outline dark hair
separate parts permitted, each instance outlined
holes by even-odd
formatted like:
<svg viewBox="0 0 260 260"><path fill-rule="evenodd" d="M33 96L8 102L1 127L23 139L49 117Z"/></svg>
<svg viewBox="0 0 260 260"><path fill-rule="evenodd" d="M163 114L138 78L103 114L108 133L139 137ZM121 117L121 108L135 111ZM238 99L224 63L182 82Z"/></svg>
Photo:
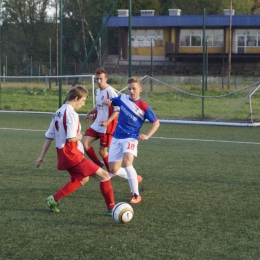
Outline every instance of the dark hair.
<svg viewBox="0 0 260 260"><path fill-rule="evenodd" d="M100 67L96 69L95 73L96 75L105 74L106 77L108 77L108 75L106 71L103 67Z"/></svg>
<svg viewBox="0 0 260 260"><path fill-rule="evenodd" d="M69 90L69 91L67 95L67 99L65 100L70 101L76 98L77 96L79 100L81 98L84 96L88 97L88 90L83 87L84 86L78 85L73 87Z"/></svg>
<svg viewBox="0 0 260 260"><path fill-rule="evenodd" d="M139 83L141 86L141 82L140 78L136 77L132 77L128 79L127 84L135 83Z"/></svg>

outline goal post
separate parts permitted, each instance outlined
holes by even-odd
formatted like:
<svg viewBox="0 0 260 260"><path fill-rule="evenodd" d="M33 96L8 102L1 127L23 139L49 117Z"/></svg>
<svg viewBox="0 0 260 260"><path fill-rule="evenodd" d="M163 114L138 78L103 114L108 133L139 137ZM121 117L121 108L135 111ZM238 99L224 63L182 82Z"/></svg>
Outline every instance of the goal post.
<svg viewBox="0 0 260 260"><path fill-rule="evenodd" d="M161 122L168 123L176 123L214 125L252 126L260 126L260 94L259 90L260 86L260 81L253 84L234 91L223 91L223 89L206 91L204 96L200 95L201 90L196 90L188 92L170 85L155 78L148 76L141 77L142 90L141 97L149 104ZM122 94L128 90L125 88L120 91Z"/></svg>

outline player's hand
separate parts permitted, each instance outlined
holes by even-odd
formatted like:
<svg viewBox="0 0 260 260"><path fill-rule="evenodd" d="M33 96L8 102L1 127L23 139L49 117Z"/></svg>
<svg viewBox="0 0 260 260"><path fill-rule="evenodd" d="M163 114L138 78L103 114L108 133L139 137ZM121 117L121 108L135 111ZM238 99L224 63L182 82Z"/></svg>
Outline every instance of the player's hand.
<svg viewBox="0 0 260 260"><path fill-rule="evenodd" d="M90 119L90 115L88 113L85 118L85 123L89 123Z"/></svg>
<svg viewBox="0 0 260 260"><path fill-rule="evenodd" d="M108 127L106 126L108 126L110 122L106 121L98 121L100 122L100 126Z"/></svg>
<svg viewBox="0 0 260 260"><path fill-rule="evenodd" d="M35 163L35 167L37 167L38 168L41 164L43 162L43 158L39 157L36 161Z"/></svg>
<svg viewBox="0 0 260 260"><path fill-rule="evenodd" d="M148 135L142 134L141 133L138 137L138 140L148 140L149 139Z"/></svg>
<svg viewBox="0 0 260 260"><path fill-rule="evenodd" d="M112 103L113 102L109 99L107 99L103 101L103 104L107 106L110 106Z"/></svg>

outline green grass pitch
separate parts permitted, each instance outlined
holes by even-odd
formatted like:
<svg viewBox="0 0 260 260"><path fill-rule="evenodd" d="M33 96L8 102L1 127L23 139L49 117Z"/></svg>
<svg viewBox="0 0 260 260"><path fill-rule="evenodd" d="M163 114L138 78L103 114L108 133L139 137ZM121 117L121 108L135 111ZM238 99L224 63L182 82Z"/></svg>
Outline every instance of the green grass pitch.
<svg viewBox="0 0 260 260"><path fill-rule="evenodd" d="M61 213L51 213L44 203L45 198L55 192L69 180L68 172L56 170L56 154L54 142L49 150L41 167L36 170L34 163L41 151L44 140L44 134L50 123L51 115L42 114L0 113L0 188L1 192L0 215L0 259L63 259L111 260L188 259L259 259L260 251L260 182L259 171L260 139L260 127L229 127L162 124L152 139L139 142L138 156L134 163L137 172L144 177L140 187L143 203L133 206L134 216L130 223L123 225L117 223L110 217L105 216L106 208L96 180L92 179L76 192L61 200L60 207ZM128 182L115 176L112 180L116 202L130 201ZM82 132L87 128L82 116ZM144 124L143 133L149 128L150 124Z"/></svg>

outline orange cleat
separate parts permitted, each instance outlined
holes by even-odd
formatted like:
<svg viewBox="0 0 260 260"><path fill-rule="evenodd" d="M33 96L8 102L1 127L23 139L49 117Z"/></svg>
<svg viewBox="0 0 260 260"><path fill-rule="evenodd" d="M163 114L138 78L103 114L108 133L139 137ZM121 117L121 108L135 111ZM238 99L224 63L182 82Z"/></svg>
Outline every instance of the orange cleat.
<svg viewBox="0 0 260 260"><path fill-rule="evenodd" d="M142 178L143 179L141 175L137 175L138 184L140 184L142 182Z"/></svg>
<svg viewBox="0 0 260 260"><path fill-rule="evenodd" d="M132 197L132 199L130 201L131 204L136 204L141 202L142 200L141 196L139 195L134 194Z"/></svg>

